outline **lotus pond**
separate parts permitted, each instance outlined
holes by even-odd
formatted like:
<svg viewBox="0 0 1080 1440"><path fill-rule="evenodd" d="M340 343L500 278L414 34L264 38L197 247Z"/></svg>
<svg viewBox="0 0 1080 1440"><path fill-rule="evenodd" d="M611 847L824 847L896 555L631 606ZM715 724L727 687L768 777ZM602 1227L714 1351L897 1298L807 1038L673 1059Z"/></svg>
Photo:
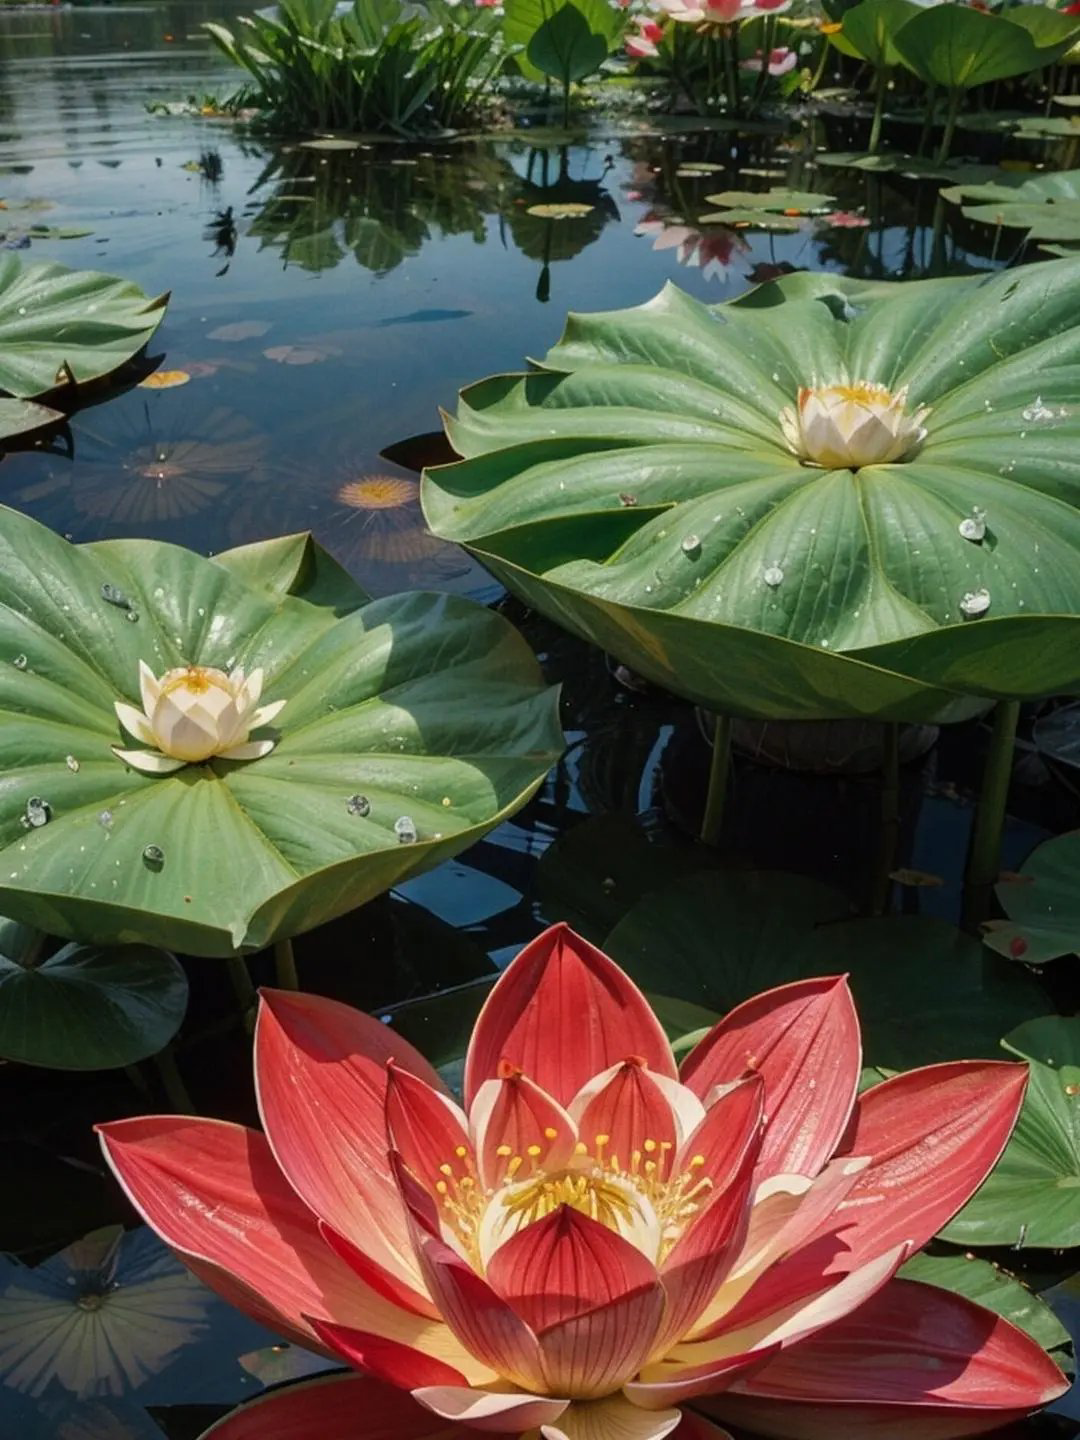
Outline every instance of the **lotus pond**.
<svg viewBox="0 0 1080 1440"><path fill-rule="evenodd" d="M199 26L242 13L207 0L0 11L0 391L0 703L0 1432L34 1440L196 1440L238 1403L356 1362L385 1378L400 1358L307 1324L326 1293L289 1321L290 1272L243 1315L171 1253L206 1254L153 1208L157 1137L116 1124L151 1113L259 1124L251 1070L255 986L278 987L258 1031L259 1103L277 1162L353 1268L411 1302L360 1174L358 1256L333 1198L304 1186L302 1129L334 1098L305 1058L303 1029L332 1023L293 990L348 1003L379 1021L389 1055L415 1045L456 1097L511 1078L515 1029L468 1038L494 980L548 926L565 921L641 986L684 1068L674 1107L728 1104L745 1159L783 1149L790 1112L763 1122L753 1054L725 1070L707 1028L760 992L817 996L814 977L848 974L864 1048L828 989L829 1045L797 1078L849 1075L853 1094L812 1115L823 1178L844 1169L846 1104L916 1067L1007 1059L1031 1066L1026 1099L1001 1162L981 1187L1021 1101L986 1091L984 1155L953 1146L948 1094L927 1090L915 1139L894 1116L883 1139L912 1161L909 1211L935 1186L937 1212L901 1274L999 1312L1033 1344L1013 1357L1021 1401L997 1408L1014 1440L1078 1434L1076 1393L1028 1395L1045 1353L1071 1377L1080 1317L1080 704L1077 461L1080 188L1067 105L1005 124L993 77L958 118L947 176L920 156L918 110L890 117L827 52L817 100L735 121L641 100L632 83L589 94L569 131L536 91L513 95L483 136L271 135L199 109L238 82ZM552 1097L543 1144L614 1127L606 1041L557 1074L558 1033L533 1056ZM337 1429L330 1409L251 1422L221 1440L336 1440L473 1433L404 1421L366 1391L339 1403L372 1411L368 1429ZM129 289L75 289L47 323L87 323L86 352L23 334L25 268L45 263L120 277ZM823 1385L816 1429L772 1429L749 1392L678 1425L676 1440L765 1433L855 1438L840 1392ZM644 1070L675 1066L650 1012L611 980ZM502 1433L608 1440L617 1432L531 1410ZM881 427L851 440L830 427L853 388ZM212 1210L190 1164L175 1214ZM441 1359L405 1388L447 1388ZM914 1175L940 1143L942 1175Z"/></svg>

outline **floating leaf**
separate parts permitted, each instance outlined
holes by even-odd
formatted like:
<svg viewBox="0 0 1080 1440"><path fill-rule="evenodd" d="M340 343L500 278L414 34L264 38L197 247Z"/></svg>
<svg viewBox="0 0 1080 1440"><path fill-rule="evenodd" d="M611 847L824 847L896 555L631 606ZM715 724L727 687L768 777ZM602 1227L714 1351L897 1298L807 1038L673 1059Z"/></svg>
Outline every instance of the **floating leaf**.
<svg viewBox="0 0 1080 1440"><path fill-rule="evenodd" d="M175 958L165 951L137 945L108 948L69 944L46 959L28 964L12 952L9 922L0 921L0 1058L61 1070L96 1070L122 1067L155 1055L174 1037L184 1017L188 996L187 978Z"/></svg>
<svg viewBox="0 0 1080 1440"><path fill-rule="evenodd" d="M274 362L294 366L304 366L324 361L341 352L335 348L312 345L289 345L265 348L263 355Z"/></svg>
<svg viewBox="0 0 1080 1440"><path fill-rule="evenodd" d="M943 1238L965 1245L1001 1245L1059 1249L1080 1245L1080 1055L1080 1018L1052 1017L1031 1020L1010 1032L1001 1044L1014 1057L1030 1062L1030 1080L1018 1123L999 1163L970 1202L942 1232Z"/></svg>
<svg viewBox="0 0 1080 1440"><path fill-rule="evenodd" d="M567 201L563 202L534 204L527 207L526 213L543 219L563 220L579 218L594 212L595 206L591 204Z"/></svg>
<svg viewBox="0 0 1080 1440"><path fill-rule="evenodd" d="M62 412L29 401L4 398L0 397L0 441L27 434L64 419Z"/></svg>
<svg viewBox="0 0 1080 1440"><path fill-rule="evenodd" d="M175 388L185 385L193 378L189 372L182 370L164 370L154 372L139 383L141 388L163 390Z"/></svg>
<svg viewBox="0 0 1080 1440"><path fill-rule="evenodd" d="M561 748L555 700L524 640L498 615L459 597L413 592L372 603L306 535L272 540L210 559L153 541L112 541L76 548L14 510L0 512L0 657L26 656L25 667L0 663L0 908L22 921L94 944L113 943L121 936L201 955L255 949L344 913L473 843L531 796ZM110 750L122 740L113 702L137 700L140 659L156 670L192 664L265 671L265 701L286 700L273 752L251 762L211 762L154 778L127 768ZM48 822L27 829L22 822L32 797L48 803ZM407 817L416 829L416 843L404 844L396 824ZM347 803L358 793L370 799L363 815Z"/></svg>
<svg viewBox="0 0 1080 1440"><path fill-rule="evenodd" d="M356 140L342 137L331 137L327 136L299 142L300 148L321 151L353 151L360 149L360 142Z"/></svg>
<svg viewBox="0 0 1080 1440"><path fill-rule="evenodd" d="M221 326L208 333L207 338L213 340L225 342L238 342L249 339L259 338L268 332L271 327L271 322L251 321L240 321Z"/></svg>
<svg viewBox="0 0 1080 1440"><path fill-rule="evenodd" d="M1032 965L1044 964L1059 957L1080 953L1080 830L1045 841L1037 847L1024 864L1016 880L997 884L996 895L1009 920L989 931L985 937L986 944L1000 955Z"/></svg>
<svg viewBox="0 0 1080 1440"><path fill-rule="evenodd" d="M52 263L21 263L14 255L0 257L0 387L19 399L28 399L49 393L63 383L85 384L111 374L141 350L162 323L168 295L150 300L136 285L98 272L72 270Z"/></svg>

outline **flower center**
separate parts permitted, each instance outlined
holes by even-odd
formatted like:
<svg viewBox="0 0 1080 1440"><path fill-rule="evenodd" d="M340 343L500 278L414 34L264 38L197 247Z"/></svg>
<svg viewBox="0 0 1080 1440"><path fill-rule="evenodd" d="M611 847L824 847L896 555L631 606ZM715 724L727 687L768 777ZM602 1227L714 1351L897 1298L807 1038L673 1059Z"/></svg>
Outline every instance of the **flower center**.
<svg viewBox="0 0 1080 1440"><path fill-rule="evenodd" d="M181 688L192 694L202 694L208 692L213 686L220 686L220 680L210 673L206 668L198 666L189 666L182 673L166 683L162 688L162 694L169 694Z"/></svg>
<svg viewBox="0 0 1080 1440"><path fill-rule="evenodd" d="M681 1171L673 1171L671 1142L647 1139L624 1160L610 1150L610 1136L598 1133L591 1147L579 1140L569 1162L549 1168L543 1164L546 1146L534 1143L520 1155L504 1144L495 1151L502 1168L501 1178L489 1188L481 1183L466 1147L457 1147L454 1162L442 1163L435 1188L442 1205L445 1220L476 1269L482 1273L498 1246L522 1229L567 1205L620 1234L660 1264L704 1203L713 1182L701 1173L706 1163L703 1155L693 1155ZM543 1132L548 1148L557 1138L556 1130Z"/></svg>
<svg viewBox="0 0 1080 1440"><path fill-rule="evenodd" d="M827 468L859 469L864 466L898 462L912 457L928 433L922 423L929 412L926 406L909 413L906 407L907 387L894 393L881 383L866 380L844 381L838 384L800 388L796 406L784 409L779 416L781 429L791 451L803 462Z"/></svg>

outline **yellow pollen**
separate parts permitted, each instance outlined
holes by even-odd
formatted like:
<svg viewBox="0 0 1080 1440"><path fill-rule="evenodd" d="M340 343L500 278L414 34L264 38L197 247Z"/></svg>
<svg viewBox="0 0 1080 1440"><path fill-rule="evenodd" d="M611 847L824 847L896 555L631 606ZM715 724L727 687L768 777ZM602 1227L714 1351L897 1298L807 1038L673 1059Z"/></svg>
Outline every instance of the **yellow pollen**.
<svg viewBox="0 0 1080 1440"><path fill-rule="evenodd" d="M536 1144L528 1146L526 1154L530 1157L535 1158L541 1155L542 1151L542 1147Z"/></svg>
<svg viewBox="0 0 1080 1440"><path fill-rule="evenodd" d="M496 1156L503 1158L509 1157L512 1153L511 1147L505 1144L497 1147L496 1152Z"/></svg>
<svg viewBox="0 0 1080 1440"><path fill-rule="evenodd" d="M198 694L204 693L217 683L203 666L188 666L183 673L170 681L162 687L162 695L168 694L178 689L184 689L191 693Z"/></svg>
<svg viewBox="0 0 1080 1440"><path fill-rule="evenodd" d="M467 1147L462 1145L457 1147L454 1154L459 1158L465 1158L468 1154Z"/></svg>
<svg viewBox="0 0 1080 1440"><path fill-rule="evenodd" d="M523 1157L519 1156L514 1156L508 1163L506 1171L507 1177L512 1179L518 1173L524 1162Z"/></svg>
<svg viewBox="0 0 1080 1440"><path fill-rule="evenodd" d="M891 393L881 385L868 382L858 382L850 385L838 385L827 388L833 393L848 402L864 405L870 405L876 403L889 403L892 399Z"/></svg>
<svg viewBox="0 0 1080 1440"><path fill-rule="evenodd" d="M453 1173L452 1167L447 1163L444 1163L439 1166L439 1170L441 1174L447 1177L451 1177Z"/></svg>
<svg viewBox="0 0 1080 1440"><path fill-rule="evenodd" d="M444 1196L448 1194L449 1188L445 1180L436 1181L436 1192Z"/></svg>
<svg viewBox="0 0 1080 1440"><path fill-rule="evenodd" d="M705 1165L706 1161L704 1156L700 1154L695 1154L690 1161L691 1168L696 1169L703 1167Z"/></svg>
<svg viewBox="0 0 1080 1440"><path fill-rule="evenodd" d="M658 1146L656 1141L651 1139L645 1139L643 1148L646 1152L651 1154L657 1150Z"/></svg>
<svg viewBox="0 0 1080 1440"><path fill-rule="evenodd" d="M558 1131L551 1127L546 1127L543 1133L546 1139L553 1142L558 1136Z"/></svg>
<svg viewBox="0 0 1080 1440"><path fill-rule="evenodd" d="M575 1146L574 1154L578 1156L586 1156L588 1153L588 1148L583 1142L579 1141Z"/></svg>

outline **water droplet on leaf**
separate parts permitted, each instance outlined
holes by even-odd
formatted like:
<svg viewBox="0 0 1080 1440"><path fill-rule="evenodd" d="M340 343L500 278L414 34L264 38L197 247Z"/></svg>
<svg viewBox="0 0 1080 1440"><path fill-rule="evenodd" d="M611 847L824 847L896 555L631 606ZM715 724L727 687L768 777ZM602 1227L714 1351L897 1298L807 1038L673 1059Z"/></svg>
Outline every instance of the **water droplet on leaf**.
<svg viewBox="0 0 1080 1440"><path fill-rule="evenodd" d="M74 773L77 773L80 769L80 763L73 755L69 754L64 758L68 769Z"/></svg>
<svg viewBox="0 0 1080 1440"><path fill-rule="evenodd" d="M371 806L368 798L358 793L353 795L346 801L346 809L349 814L363 818L370 814Z"/></svg>
<svg viewBox="0 0 1080 1440"><path fill-rule="evenodd" d="M156 845L151 844L144 847L142 854L142 860L147 869L157 872L163 868L165 857L163 850Z"/></svg>
<svg viewBox="0 0 1080 1440"><path fill-rule="evenodd" d="M404 815L395 821L394 830L400 844L408 844L415 843L418 837L415 824L411 817Z"/></svg>
<svg viewBox="0 0 1080 1440"><path fill-rule="evenodd" d="M765 584L772 588L776 588L782 583L784 576L783 570L779 566L774 565L767 567L763 574L763 579Z"/></svg>
<svg viewBox="0 0 1080 1440"><path fill-rule="evenodd" d="M989 591L985 588L980 588L979 590L966 592L962 597L959 603L959 608L965 616L974 617L981 615L989 609L991 599Z"/></svg>

